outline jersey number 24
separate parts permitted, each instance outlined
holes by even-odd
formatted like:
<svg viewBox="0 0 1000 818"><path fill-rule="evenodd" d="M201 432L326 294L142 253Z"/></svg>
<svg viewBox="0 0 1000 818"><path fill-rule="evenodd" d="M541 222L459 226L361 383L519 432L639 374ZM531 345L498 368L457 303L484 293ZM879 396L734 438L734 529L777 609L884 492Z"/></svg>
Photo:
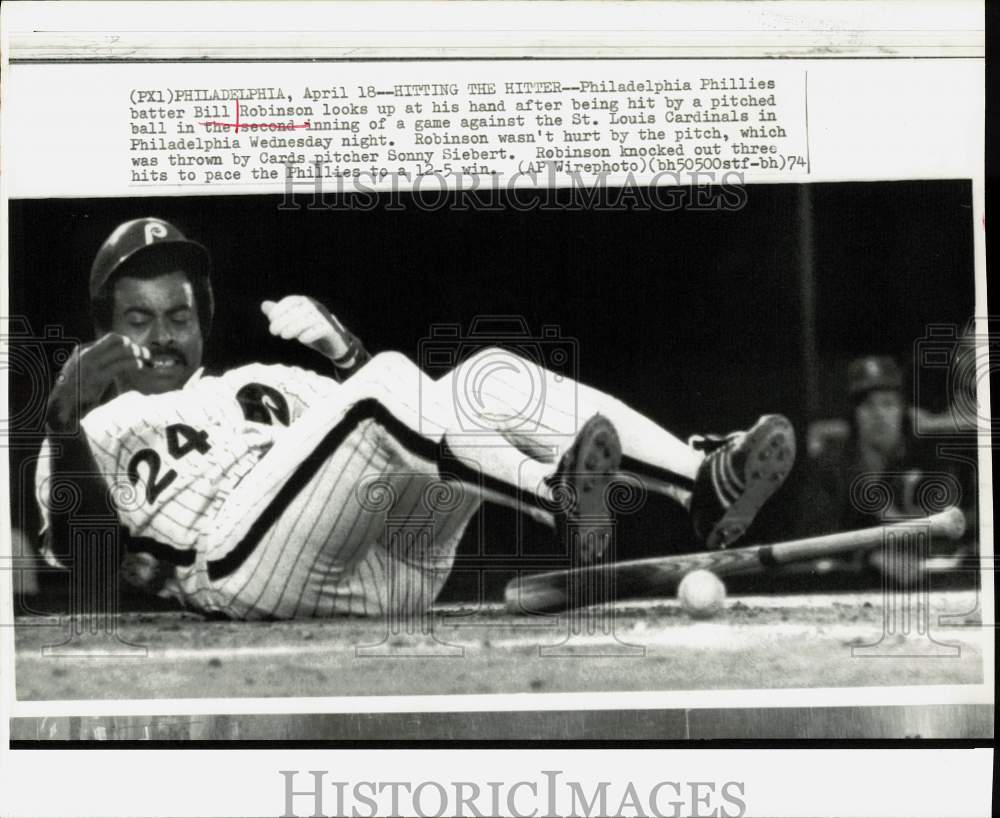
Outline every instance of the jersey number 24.
<svg viewBox="0 0 1000 818"><path fill-rule="evenodd" d="M136 485L140 479L139 466L144 464L148 469L148 477L146 481L146 501L153 504L159 496L177 477L177 472L171 468L160 477L160 472L162 465L160 454L150 447L139 451L129 460L128 475L131 484ZM171 457L178 461L193 450L205 455L210 449L207 432L197 430L187 424L171 424L165 428L167 449Z"/></svg>

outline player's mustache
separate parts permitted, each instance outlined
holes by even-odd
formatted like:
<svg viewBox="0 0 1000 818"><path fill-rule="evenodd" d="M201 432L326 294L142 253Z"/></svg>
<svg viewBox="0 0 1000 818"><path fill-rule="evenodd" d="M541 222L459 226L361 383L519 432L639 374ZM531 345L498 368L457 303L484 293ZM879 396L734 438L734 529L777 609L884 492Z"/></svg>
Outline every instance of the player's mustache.
<svg viewBox="0 0 1000 818"><path fill-rule="evenodd" d="M172 345L165 345L153 344L149 346L151 357L168 355L174 357L181 365L187 365L187 359L182 350Z"/></svg>

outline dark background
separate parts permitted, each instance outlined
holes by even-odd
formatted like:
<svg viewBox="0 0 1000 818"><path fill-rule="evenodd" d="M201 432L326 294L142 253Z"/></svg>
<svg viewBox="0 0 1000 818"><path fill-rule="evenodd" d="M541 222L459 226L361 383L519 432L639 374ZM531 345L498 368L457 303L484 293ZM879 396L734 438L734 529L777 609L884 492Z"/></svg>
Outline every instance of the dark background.
<svg viewBox="0 0 1000 818"><path fill-rule="evenodd" d="M854 355L892 353L909 369L915 343L934 322L964 325L974 311L972 193L968 181L815 184L750 186L742 209L613 212L575 209L486 212L427 211L406 204L399 210L311 210L304 194L297 210L279 208L283 197L246 196L11 201L10 310L36 338L55 325L67 337L90 339L87 285L90 263L103 240L122 221L144 215L161 216L210 249L217 308L205 364L221 369L255 360L298 364L327 371L317 354L270 337L258 303L293 293L312 295L323 302L374 351L398 349L414 357L434 323L468 324L477 315L521 315L533 333L550 324L575 341L580 379L619 397L679 435L744 428L763 412L780 410L803 428L806 421L844 412L845 364ZM683 521L666 506L619 541L624 557L689 548ZM32 453L31 414L12 430L12 504L15 524L33 532L37 525L24 459ZM489 509L464 550L489 555L499 581L510 568L501 555L512 553L513 519L503 510ZM803 349L802 273L810 269L815 293L815 359ZM792 505L772 502L754 532L759 540L780 537ZM11 371L11 409L38 403L38 381ZM818 392L807 391L806 359L811 359Z"/></svg>

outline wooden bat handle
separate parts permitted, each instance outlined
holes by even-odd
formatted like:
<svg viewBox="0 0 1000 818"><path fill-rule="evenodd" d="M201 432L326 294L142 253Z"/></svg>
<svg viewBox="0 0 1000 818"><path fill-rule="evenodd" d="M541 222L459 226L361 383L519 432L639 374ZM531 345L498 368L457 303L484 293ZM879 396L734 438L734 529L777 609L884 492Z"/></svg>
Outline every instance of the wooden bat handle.
<svg viewBox="0 0 1000 818"><path fill-rule="evenodd" d="M813 558L841 552L878 546L883 542L885 537L897 532L901 533L914 531L917 527L926 529L930 536L957 540L964 534L966 526L965 515L959 508L953 506L936 514L908 521L904 521L861 529L777 543L768 547L770 559L780 563Z"/></svg>

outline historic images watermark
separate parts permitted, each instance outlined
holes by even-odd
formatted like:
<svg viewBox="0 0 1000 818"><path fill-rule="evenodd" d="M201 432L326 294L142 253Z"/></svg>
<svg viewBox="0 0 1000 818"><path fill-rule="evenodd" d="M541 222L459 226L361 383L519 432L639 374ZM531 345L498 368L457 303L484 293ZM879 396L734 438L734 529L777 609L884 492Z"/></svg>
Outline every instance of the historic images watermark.
<svg viewBox="0 0 1000 818"><path fill-rule="evenodd" d="M561 770L540 770L536 777L522 780L429 780L355 781L337 780L329 770L279 770L282 789L282 818L330 818L416 815L420 818L464 817L508 814L520 818L588 818L592 816L648 816L652 818L694 817L741 818L748 813L746 786L742 781L689 781L661 780L652 784L627 780L580 781L566 778Z"/></svg>
<svg viewBox="0 0 1000 818"><path fill-rule="evenodd" d="M465 212L542 212L565 211L615 212L740 211L746 204L748 195L744 171L666 170L650 175L626 167L612 173L605 170L586 178L578 171L564 171L558 162L546 161L529 170L506 175L431 169L426 173L394 172L373 169L349 178L325 178L320 161L310 165L286 164L285 184L279 210L357 211L368 212L379 210L390 212L407 210Z"/></svg>

